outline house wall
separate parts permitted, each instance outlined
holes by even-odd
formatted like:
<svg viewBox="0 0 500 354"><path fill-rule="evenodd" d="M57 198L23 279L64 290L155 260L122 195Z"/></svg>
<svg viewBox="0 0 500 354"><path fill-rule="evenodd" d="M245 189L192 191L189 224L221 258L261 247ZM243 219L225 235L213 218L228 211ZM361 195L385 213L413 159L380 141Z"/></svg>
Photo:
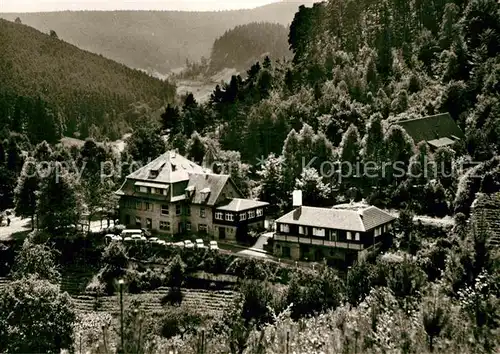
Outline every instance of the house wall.
<svg viewBox="0 0 500 354"><path fill-rule="evenodd" d="M127 227L135 227L136 223L136 217L141 217L141 227L146 229L146 219L149 218L152 222L152 230L155 230L161 233L172 234L176 232L176 226L179 218L175 214L175 205L170 203L134 198L130 199L132 204L128 204L125 200L120 202L120 223L124 224ZM160 230L160 221L170 222L170 231ZM161 215L161 205L169 205L169 215ZM139 201L142 201L142 209L140 210L130 206ZM146 202L152 204L152 210L144 210ZM130 218L130 222L128 225L125 218L128 214Z"/></svg>
<svg viewBox="0 0 500 354"><path fill-rule="evenodd" d="M236 241L236 237L237 229L239 229L235 226L216 224L214 226L214 231L213 235L215 240L221 240L219 236L220 234L220 228L224 228L225 230L225 235L226 235L224 240L229 241Z"/></svg>
<svg viewBox="0 0 500 354"><path fill-rule="evenodd" d="M324 259L343 262L344 265L352 263L357 258L359 252L380 242L392 227L393 221L381 226L381 235L374 237L374 230L364 233L360 233L360 241L354 240L355 232L352 233L353 240L347 240L347 231L343 230L338 230L326 229L324 238L312 235L312 228L309 228L308 235L303 235L298 233L299 229L298 225L289 225L289 233L284 233L280 231L280 223L277 223L276 233L274 239L273 253L278 257L287 257L288 253L291 259L296 260L320 261ZM292 242L288 238L285 240L276 239L280 236L288 236L296 240ZM329 237L331 231L334 231L337 237ZM343 245L335 246L336 242Z"/></svg>
<svg viewBox="0 0 500 354"><path fill-rule="evenodd" d="M127 194L134 194L120 197L119 221L127 227L136 227L136 217L141 217L141 227L146 229L147 223L147 219L151 219L152 223L151 228L161 234L175 234L179 233L179 225L181 222L184 226L184 231L187 222L191 222L191 232L196 233L199 229L199 225L203 224L207 225L207 234L214 238L218 238L219 228L223 226L226 230L226 240L236 240L236 235L239 224L236 213L234 222L217 221L219 225L214 226L214 207L194 204L188 204L184 201L173 203L169 202L171 196L176 196L184 194L188 182L181 182L170 185L170 190L167 196L157 195L142 194L136 191L134 185L135 181L129 180L123 185L122 190ZM242 197L231 181L225 185L216 204L224 202L226 199ZM264 228L264 216L253 220L248 225L249 228ZM160 221L170 222L170 231L160 230ZM168 205L169 215L164 215L161 213L162 205ZM176 204L182 205L181 209L182 211L181 215L176 215ZM145 203L149 203L153 206L151 210L145 210ZM136 208L136 202L142 202L142 207L140 210ZM185 208L189 205L190 211L190 216L186 215ZM205 208L205 216L201 217L200 209ZM130 223L126 223L127 214L130 219Z"/></svg>
<svg viewBox="0 0 500 354"><path fill-rule="evenodd" d="M192 232L198 232L198 225L203 224L207 224L207 232L210 236L214 234L213 219L213 208L209 206L196 205L192 204L190 206L191 212L191 216L187 218L191 221ZM203 207L205 210L205 217L201 217L200 211Z"/></svg>

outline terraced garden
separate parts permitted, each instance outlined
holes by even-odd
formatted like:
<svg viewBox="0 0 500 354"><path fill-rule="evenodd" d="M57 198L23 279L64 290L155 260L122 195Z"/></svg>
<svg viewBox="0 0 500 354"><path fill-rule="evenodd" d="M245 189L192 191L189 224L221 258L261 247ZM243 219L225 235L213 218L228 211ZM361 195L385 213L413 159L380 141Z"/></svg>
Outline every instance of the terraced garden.
<svg viewBox="0 0 500 354"><path fill-rule="evenodd" d="M239 293L229 290L224 290L214 291L198 289L188 289L182 288L183 297L182 306L188 307L200 312L217 316L222 314L228 307L232 305ZM90 295L77 295L73 296L75 303L77 309L82 312L103 311L115 315L119 315L119 294L112 296L97 297ZM139 302L143 310L151 314L160 313L164 310L160 300L169 292L169 287L162 287L153 291L139 294L124 294L124 306L135 301Z"/></svg>
<svg viewBox="0 0 500 354"><path fill-rule="evenodd" d="M82 291L87 283L86 280L91 277L91 273L87 272L82 272L71 275L67 274L62 276L61 287L63 291L67 291L73 299L77 310L81 312L106 312L115 316L119 314L119 294L111 296L101 296L97 297L91 294L87 294ZM238 292L230 290L215 290L193 289L182 288L183 298L181 306L188 307L205 314L210 314L214 316L219 316L232 305L238 296ZM155 290L139 294L124 294L124 307L135 301L139 302L143 310L151 314L160 313L163 311L162 298L169 293L169 287L161 287ZM0 277L0 289L7 285L11 279L5 277Z"/></svg>

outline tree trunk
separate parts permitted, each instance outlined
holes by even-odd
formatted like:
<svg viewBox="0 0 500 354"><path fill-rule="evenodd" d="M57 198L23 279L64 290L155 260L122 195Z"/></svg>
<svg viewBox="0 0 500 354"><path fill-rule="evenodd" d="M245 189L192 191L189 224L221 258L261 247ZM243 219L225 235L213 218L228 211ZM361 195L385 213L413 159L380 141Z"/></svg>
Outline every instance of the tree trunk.
<svg viewBox="0 0 500 354"><path fill-rule="evenodd" d="M34 218L34 214L32 214L31 217L31 231L34 231L35 227Z"/></svg>

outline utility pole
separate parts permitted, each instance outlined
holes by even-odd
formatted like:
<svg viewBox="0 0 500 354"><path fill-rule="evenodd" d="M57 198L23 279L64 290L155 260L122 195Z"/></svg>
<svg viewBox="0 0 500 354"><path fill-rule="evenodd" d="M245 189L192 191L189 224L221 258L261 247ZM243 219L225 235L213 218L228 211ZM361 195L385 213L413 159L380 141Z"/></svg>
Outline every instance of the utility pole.
<svg viewBox="0 0 500 354"><path fill-rule="evenodd" d="M121 339L121 349L123 353L124 351L124 327L123 308L123 289L124 281L125 280L121 279L118 281L120 293L120 317L121 327L120 331Z"/></svg>

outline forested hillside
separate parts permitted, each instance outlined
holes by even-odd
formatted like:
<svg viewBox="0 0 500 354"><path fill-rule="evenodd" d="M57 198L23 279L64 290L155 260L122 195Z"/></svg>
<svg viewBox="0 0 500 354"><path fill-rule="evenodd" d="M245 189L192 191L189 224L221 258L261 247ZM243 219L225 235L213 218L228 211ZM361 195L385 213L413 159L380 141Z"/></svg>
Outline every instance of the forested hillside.
<svg viewBox="0 0 500 354"><path fill-rule="evenodd" d="M370 202L385 207L408 205L422 213L445 213L453 208L467 212L475 192L481 190L481 180L455 173L452 178L439 178L437 184L432 174L418 180L411 178L396 178L391 171L382 171L381 161L402 161L407 169L412 161L445 162L458 172L464 161L485 162L499 154L500 100L500 19L499 4L493 0L454 1L428 0L411 3L404 1L333 1L317 4L313 8L301 7L291 25L289 43L294 53L293 62L273 62L266 60L251 67L245 80L237 75L227 84L215 89L208 104L202 105L187 100L181 110L167 110L163 116L166 126L179 135L171 141L186 141L195 130L205 135L206 152L215 150L209 147L220 143L221 149L238 151L244 163L254 164L269 156L265 164L250 170L264 176L263 184L270 183L268 190L262 192L261 197L272 203L279 200L289 200L288 194L299 182L312 188L309 194L315 204L330 204L343 197L368 198ZM465 134L465 138L452 149L444 148L432 153L426 145L412 139L394 122L448 111ZM325 161L346 162L376 161L380 175L375 178L355 178L340 180L320 175L321 162ZM492 180L499 181L497 163L487 163L481 171L496 171ZM303 157L310 172L301 170ZM413 193L416 187L422 187L426 193ZM498 182L483 182L490 184L498 190ZM311 166L307 164L310 158L316 158Z"/></svg>
<svg viewBox="0 0 500 354"><path fill-rule="evenodd" d="M167 74L169 70L184 66L186 59L197 62L202 56L209 57L214 40L229 30L237 26L254 22L269 22L289 25L300 4L312 4L313 0L300 0L288 2L279 2L254 9L213 12L149 11L91 11L39 13L24 13L18 14L10 13L0 14L0 17L13 21L18 17L23 23L36 28L46 33L53 29L64 40L81 48L96 53L134 68L153 70L162 74Z"/></svg>
<svg viewBox="0 0 500 354"><path fill-rule="evenodd" d="M57 38L56 34L49 36L25 25L0 20L0 47L2 51L0 58L0 128L26 134L33 144L44 140L55 142L61 135L86 137L90 135L100 137L118 138L133 124L137 114L137 109L154 110L174 100L175 87L170 83L153 78L143 73L99 56L79 49Z"/></svg>
<svg viewBox="0 0 500 354"><path fill-rule="evenodd" d="M214 42L210 58L210 66L211 70L216 72L226 68L235 68L238 70L247 70L251 65L260 60L266 55L274 59L282 59L292 56L288 46L288 28L280 24L264 23L260 22L238 26L226 32Z"/></svg>

